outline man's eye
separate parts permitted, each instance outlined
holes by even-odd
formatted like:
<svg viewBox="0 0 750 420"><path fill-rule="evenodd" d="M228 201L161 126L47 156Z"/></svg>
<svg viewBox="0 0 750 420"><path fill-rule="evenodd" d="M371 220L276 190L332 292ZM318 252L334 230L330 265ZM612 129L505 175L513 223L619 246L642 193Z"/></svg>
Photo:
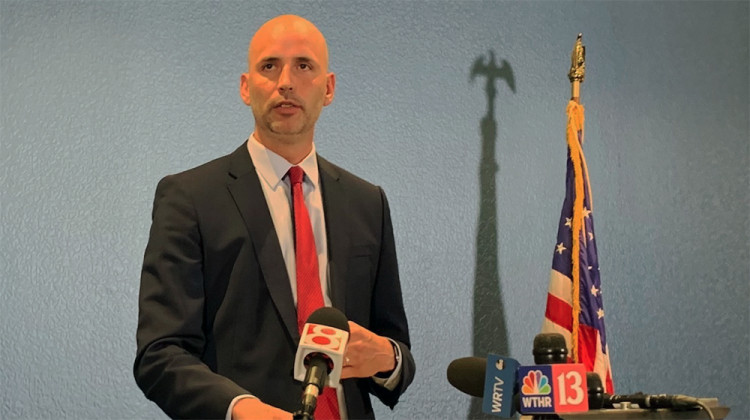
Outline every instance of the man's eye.
<svg viewBox="0 0 750 420"><path fill-rule="evenodd" d="M266 63L260 68L263 70L270 70L274 68L274 65L271 63Z"/></svg>
<svg viewBox="0 0 750 420"><path fill-rule="evenodd" d="M299 68L303 70L308 70L312 67L309 64L305 63L300 63Z"/></svg>

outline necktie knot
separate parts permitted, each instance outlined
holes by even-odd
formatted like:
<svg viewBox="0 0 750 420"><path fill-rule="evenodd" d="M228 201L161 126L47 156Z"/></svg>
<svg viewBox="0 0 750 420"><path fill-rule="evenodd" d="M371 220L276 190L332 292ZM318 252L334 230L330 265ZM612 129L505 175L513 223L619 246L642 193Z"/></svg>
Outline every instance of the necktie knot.
<svg viewBox="0 0 750 420"><path fill-rule="evenodd" d="M301 184L303 180L304 176L304 171L301 167L297 166L292 166L288 171L289 178L292 185L299 184Z"/></svg>

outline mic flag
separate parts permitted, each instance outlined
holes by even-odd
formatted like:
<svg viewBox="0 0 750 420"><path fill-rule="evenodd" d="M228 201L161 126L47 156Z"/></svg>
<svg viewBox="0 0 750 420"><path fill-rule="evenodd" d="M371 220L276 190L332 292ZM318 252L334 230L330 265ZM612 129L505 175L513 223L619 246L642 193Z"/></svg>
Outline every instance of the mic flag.
<svg viewBox="0 0 750 420"><path fill-rule="evenodd" d="M519 411L523 414L543 414L560 413L583 412L588 410L588 393L586 369L583 364L554 364L546 365L522 366L518 368L518 385L520 397Z"/></svg>
<svg viewBox="0 0 750 420"><path fill-rule="evenodd" d="M457 359L451 362L447 370L447 378L450 384L458 390L471 396L483 399L483 412L497 417L512 418L517 408L514 401L515 393L516 371L519 365L518 361L511 358L490 354L487 358L477 357L466 357Z"/></svg>
<svg viewBox="0 0 750 420"><path fill-rule="evenodd" d="M519 366L519 362L514 359L488 353L485 372L485 380L482 405L482 409L484 413L507 418L513 417L514 412L513 401L514 391L516 380L517 370Z"/></svg>
<svg viewBox="0 0 750 420"><path fill-rule="evenodd" d="M295 358L294 371L294 379L301 381L305 379L310 358L314 356L322 356L327 360L329 372L324 386L335 388L339 387L343 363L343 356L349 336L348 323L344 314L332 307L323 307L312 313L305 324Z"/></svg>

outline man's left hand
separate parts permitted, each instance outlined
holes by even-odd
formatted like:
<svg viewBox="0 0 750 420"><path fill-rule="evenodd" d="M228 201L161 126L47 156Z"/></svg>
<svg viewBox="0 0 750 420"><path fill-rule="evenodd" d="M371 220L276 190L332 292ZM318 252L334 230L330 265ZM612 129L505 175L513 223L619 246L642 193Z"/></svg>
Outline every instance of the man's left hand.
<svg viewBox="0 0 750 420"><path fill-rule="evenodd" d="M344 362L341 379L370 377L380 372L386 372L395 369L395 358L393 346L387 338L376 334L349 320L350 334L344 357Z"/></svg>

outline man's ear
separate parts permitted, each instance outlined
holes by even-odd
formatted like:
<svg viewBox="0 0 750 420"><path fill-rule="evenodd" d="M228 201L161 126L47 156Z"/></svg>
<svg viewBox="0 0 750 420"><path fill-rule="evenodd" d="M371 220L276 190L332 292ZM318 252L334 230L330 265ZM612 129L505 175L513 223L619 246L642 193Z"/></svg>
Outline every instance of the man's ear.
<svg viewBox="0 0 750 420"><path fill-rule="evenodd" d="M239 91L241 97L244 103L249 106L251 105L250 98L249 88L248 84L248 80L250 76L249 73L243 73L241 76Z"/></svg>
<svg viewBox="0 0 750 420"><path fill-rule="evenodd" d="M323 105L326 106L330 104L333 101L335 89L335 73L328 73L326 76L326 90L325 97Z"/></svg>

